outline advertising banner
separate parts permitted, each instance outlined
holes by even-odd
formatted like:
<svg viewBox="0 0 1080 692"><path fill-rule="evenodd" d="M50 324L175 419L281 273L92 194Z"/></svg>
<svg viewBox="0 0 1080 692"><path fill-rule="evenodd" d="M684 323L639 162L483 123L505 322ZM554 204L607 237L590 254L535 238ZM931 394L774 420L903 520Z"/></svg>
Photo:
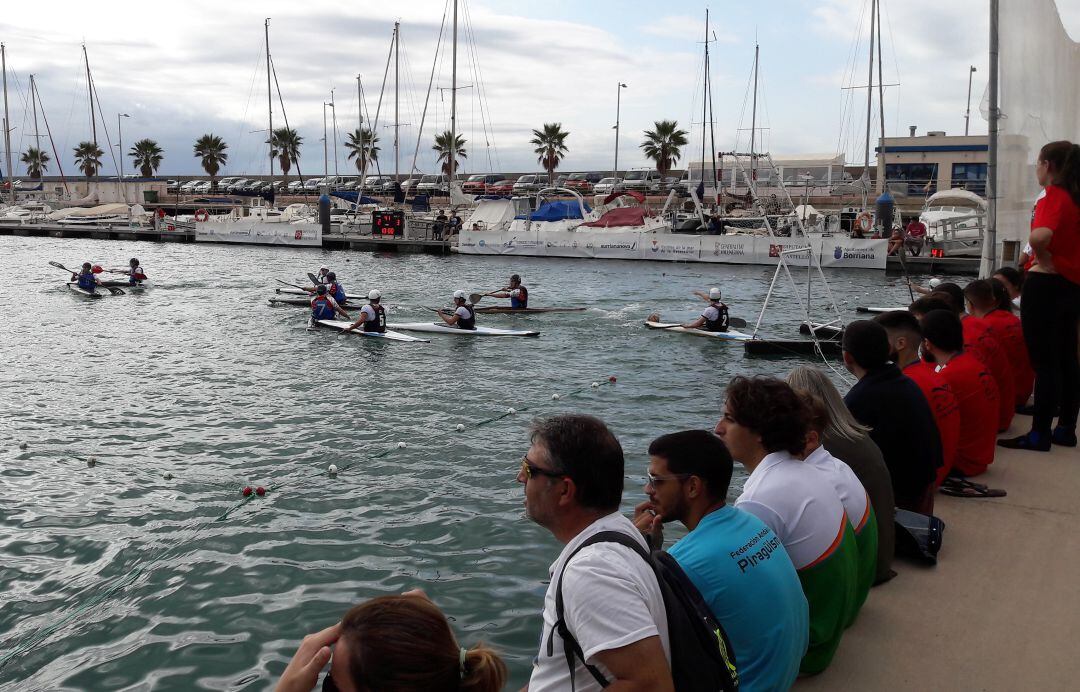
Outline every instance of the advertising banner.
<svg viewBox="0 0 1080 692"><path fill-rule="evenodd" d="M887 240L854 239L843 237L827 237L820 240L822 244L820 258L822 267L854 267L861 268L882 269L886 268Z"/></svg>
<svg viewBox="0 0 1080 692"><path fill-rule="evenodd" d="M713 263L752 264L762 263L756 253L756 238L749 236L721 235L700 236L700 246L699 261Z"/></svg>
<svg viewBox="0 0 1080 692"><path fill-rule="evenodd" d="M249 221L241 220L225 222L196 222L195 227L195 241L200 242L215 242L312 247L322 247L321 226L316 223L290 223Z"/></svg>
<svg viewBox="0 0 1080 692"><path fill-rule="evenodd" d="M642 234L642 258L652 260L680 261L693 262L698 261L701 244L701 236L685 234L666 234Z"/></svg>
<svg viewBox="0 0 1080 692"><path fill-rule="evenodd" d="M609 259L642 259L642 238L644 234L638 233L610 233L590 233L586 243L586 247L591 257ZM574 235L583 235L578 232Z"/></svg>

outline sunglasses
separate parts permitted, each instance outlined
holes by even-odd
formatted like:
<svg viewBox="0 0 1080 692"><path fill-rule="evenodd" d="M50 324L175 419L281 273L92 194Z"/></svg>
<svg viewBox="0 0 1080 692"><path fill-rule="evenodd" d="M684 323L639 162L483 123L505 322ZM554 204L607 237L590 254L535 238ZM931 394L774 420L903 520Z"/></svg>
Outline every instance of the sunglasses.
<svg viewBox="0 0 1080 692"><path fill-rule="evenodd" d="M647 486L657 487L662 482L668 480L684 480L693 475L688 473L674 474L659 476L651 473L647 473Z"/></svg>
<svg viewBox="0 0 1080 692"><path fill-rule="evenodd" d="M525 474L526 482L536 476L547 476L553 478L560 478L566 476L566 474L552 471L542 468L536 465L529 460L526 454L522 459L522 464L520 472Z"/></svg>

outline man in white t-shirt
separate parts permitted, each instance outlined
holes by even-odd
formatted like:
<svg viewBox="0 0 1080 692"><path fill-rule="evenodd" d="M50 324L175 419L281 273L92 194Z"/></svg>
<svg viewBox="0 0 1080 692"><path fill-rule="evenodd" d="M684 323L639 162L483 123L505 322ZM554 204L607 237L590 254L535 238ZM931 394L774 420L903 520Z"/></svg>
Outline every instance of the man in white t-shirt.
<svg viewBox="0 0 1080 692"><path fill-rule="evenodd" d="M476 316L472 304L468 302L468 297L464 290L456 290L453 296L454 304L454 312L448 314L440 310L437 313L447 325L469 330L475 330L476 326Z"/></svg>
<svg viewBox="0 0 1080 692"><path fill-rule="evenodd" d="M523 460L517 480L524 484L526 514L566 545L551 567L544 605L540 645L529 684L529 692L565 691L592 692L604 689L597 677L609 684L654 692L673 692L667 620L662 594L651 566L630 548L606 541L579 547L602 530L623 533L646 546L641 534L619 511L624 479L624 458L619 442L601 420L585 415L564 415L536 422L531 432L531 446ZM580 655L567 654L566 642L558 630L557 599L560 581L565 628L580 647Z"/></svg>

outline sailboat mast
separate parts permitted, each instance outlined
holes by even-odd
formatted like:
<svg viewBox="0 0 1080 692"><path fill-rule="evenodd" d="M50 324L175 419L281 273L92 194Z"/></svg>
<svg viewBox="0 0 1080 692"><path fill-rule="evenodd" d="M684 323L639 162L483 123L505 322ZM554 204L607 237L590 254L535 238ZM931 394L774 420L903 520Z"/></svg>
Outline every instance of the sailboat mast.
<svg viewBox="0 0 1080 692"><path fill-rule="evenodd" d="M708 41L709 19L709 11L706 7L704 43L704 71L703 75L702 128L701 161L701 188L702 192L701 196L704 197L704 183L705 179L704 168L706 160L706 138L707 116L708 80ZM699 203L704 201L702 198Z"/></svg>
<svg viewBox="0 0 1080 692"><path fill-rule="evenodd" d="M270 18L266 18L264 22L265 46L267 70L268 110L268 121L269 131L268 141L269 145L270 177L271 191L273 190L274 168L274 146L273 139L274 135L273 122L272 99L271 74L271 62L269 44L269 35L268 30Z"/></svg>
<svg viewBox="0 0 1080 692"><path fill-rule="evenodd" d="M400 31L400 23L395 21L394 30L394 44L395 82L394 131L395 181L400 182L399 161L399 53Z"/></svg>
<svg viewBox="0 0 1080 692"><path fill-rule="evenodd" d="M37 113L37 105L35 81L34 75L30 75L30 86L34 126L34 147L40 149L40 137Z"/></svg>
<svg viewBox="0 0 1080 692"><path fill-rule="evenodd" d="M2 70L3 76L4 115L3 119L4 139L6 157L6 170L11 202L15 203L15 192L14 177L12 167L10 136L7 83L6 64L6 49L4 44L0 43L0 70Z"/></svg>
<svg viewBox="0 0 1080 692"><path fill-rule="evenodd" d="M450 136L448 162L449 173L448 178L448 194L451 189L454 178L456 151L456 111L457 55L458 11L458 0L453 0L453 30L452 53L452 77L451 100Z"/></svg>
<svg viewBox="0 0 1080 692"><path fill-rule="evenodd" d="M708 115L710 139L710 149L714 189L714 203L719 203L720 193L720 178L717 173L716 158L715 127L711 89L711 65L708 51L709 39L709 12L706 8L705 65L705 73L706 93L708 104Z"/></svg>
<svg viewBox="0 0 1080 692"><path fill-rule="evenodd" d="M866 135L865 148L864 167L863 176L868 176L870 155L870 140L872 109L874 62L875 40L875 20L877 5L877 0L871 0L870 44L868 74L867 100Z"/></svg>
<svg viewBox="0 0 1080 692"><path fill-rule="evenodd" d="M366 177L366 153L365 140L363 130L363 106L361 78L361 74L357 74L357 85L359 128L358 132L360 139L360 154L359 163L361 167L361 177L360 186L361 190Z"/></svg>
<svg viewBox="0 0 1080 692"><path fill-rule="evenodd" d="M885 158L884 156L885 122L883 85L883 71L882 56L883 34L880 21L881 19L881 0L878 0L876 12L877 36L878 90L880 130L880 139L879 144L881 151L881 160L883 166ZM879 170L879 187L883 192L885 183L884 174L884 170Z"/></svg>
<svg viewBox="0 0 1080 692"><path fill-rule="evenodd" d="M755 53L753 70L754 74L753 82L752 113L751 132L750 149L751 185L756 189L756 180L757 176L756 163L756 119L759 65L759 44L755 43Z"/></svg>
<svg viewBox="0 0 1080 692"><path fill-rule="evenodd" d="M90 121L92 129L92 142L96 148L97 144L96 131L96 122L94 110L94 97L90 70L87 52L85 44L82 44L86 72L88 93L90 106Z"/></svg>

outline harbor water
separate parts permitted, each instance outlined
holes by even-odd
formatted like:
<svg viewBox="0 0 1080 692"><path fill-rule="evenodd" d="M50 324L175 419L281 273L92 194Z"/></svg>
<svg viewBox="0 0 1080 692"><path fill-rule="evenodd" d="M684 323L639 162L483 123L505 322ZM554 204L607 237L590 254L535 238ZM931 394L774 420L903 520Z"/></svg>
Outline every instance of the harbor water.
<svg viewBox="0 0 1080 692"><path fill-rule="evenodd" d="M740 344L644 329L644 317L658 310L664 319L690 320L704 305L690 292L720 285L732 314L754 323L773 274L772 268L605 261L377 254L242 246L2 238L7 270L0 279L3 366L0 370L0 690L270 690L304 634L331 625L352 605L378 595L422 587L448 615L465 646L484 639L506 654L513 690L525 682L537 647L547 571L561 545L523 515L522 488L515 481L533 417L579 411L602 417L614 428L627 454L625 510L641 500L649 440L662 433L716 425L726 383L737 374L783 375L801 360L747 359ZM537 329L540 338L475 338L428 334L431 343L398 343L306 329L306 310L267 306L279 279L296 282L323 263L331 267L351 294L381 289L389 323L432 319L425 306L447 305L453 290L480 291L500 288L510 273L521 273L533 306L584 306L584 312L537 315L479 315L480 325ZM155 287L143 293L87 301L64 288L68 276L46 262L124 267L132 255L140 257ZM828 285L850 321L856 305L905 305L910 301L902 280L877 271L832 270ZM802 306L782 276L761 333L796 339ZM265 496L241 497L244 486L270 488ZM330 463L347 469L333 479L325 472ZM806 269L792 271L805 291ZM821 282L812 305L821 314Z"/></svg>

